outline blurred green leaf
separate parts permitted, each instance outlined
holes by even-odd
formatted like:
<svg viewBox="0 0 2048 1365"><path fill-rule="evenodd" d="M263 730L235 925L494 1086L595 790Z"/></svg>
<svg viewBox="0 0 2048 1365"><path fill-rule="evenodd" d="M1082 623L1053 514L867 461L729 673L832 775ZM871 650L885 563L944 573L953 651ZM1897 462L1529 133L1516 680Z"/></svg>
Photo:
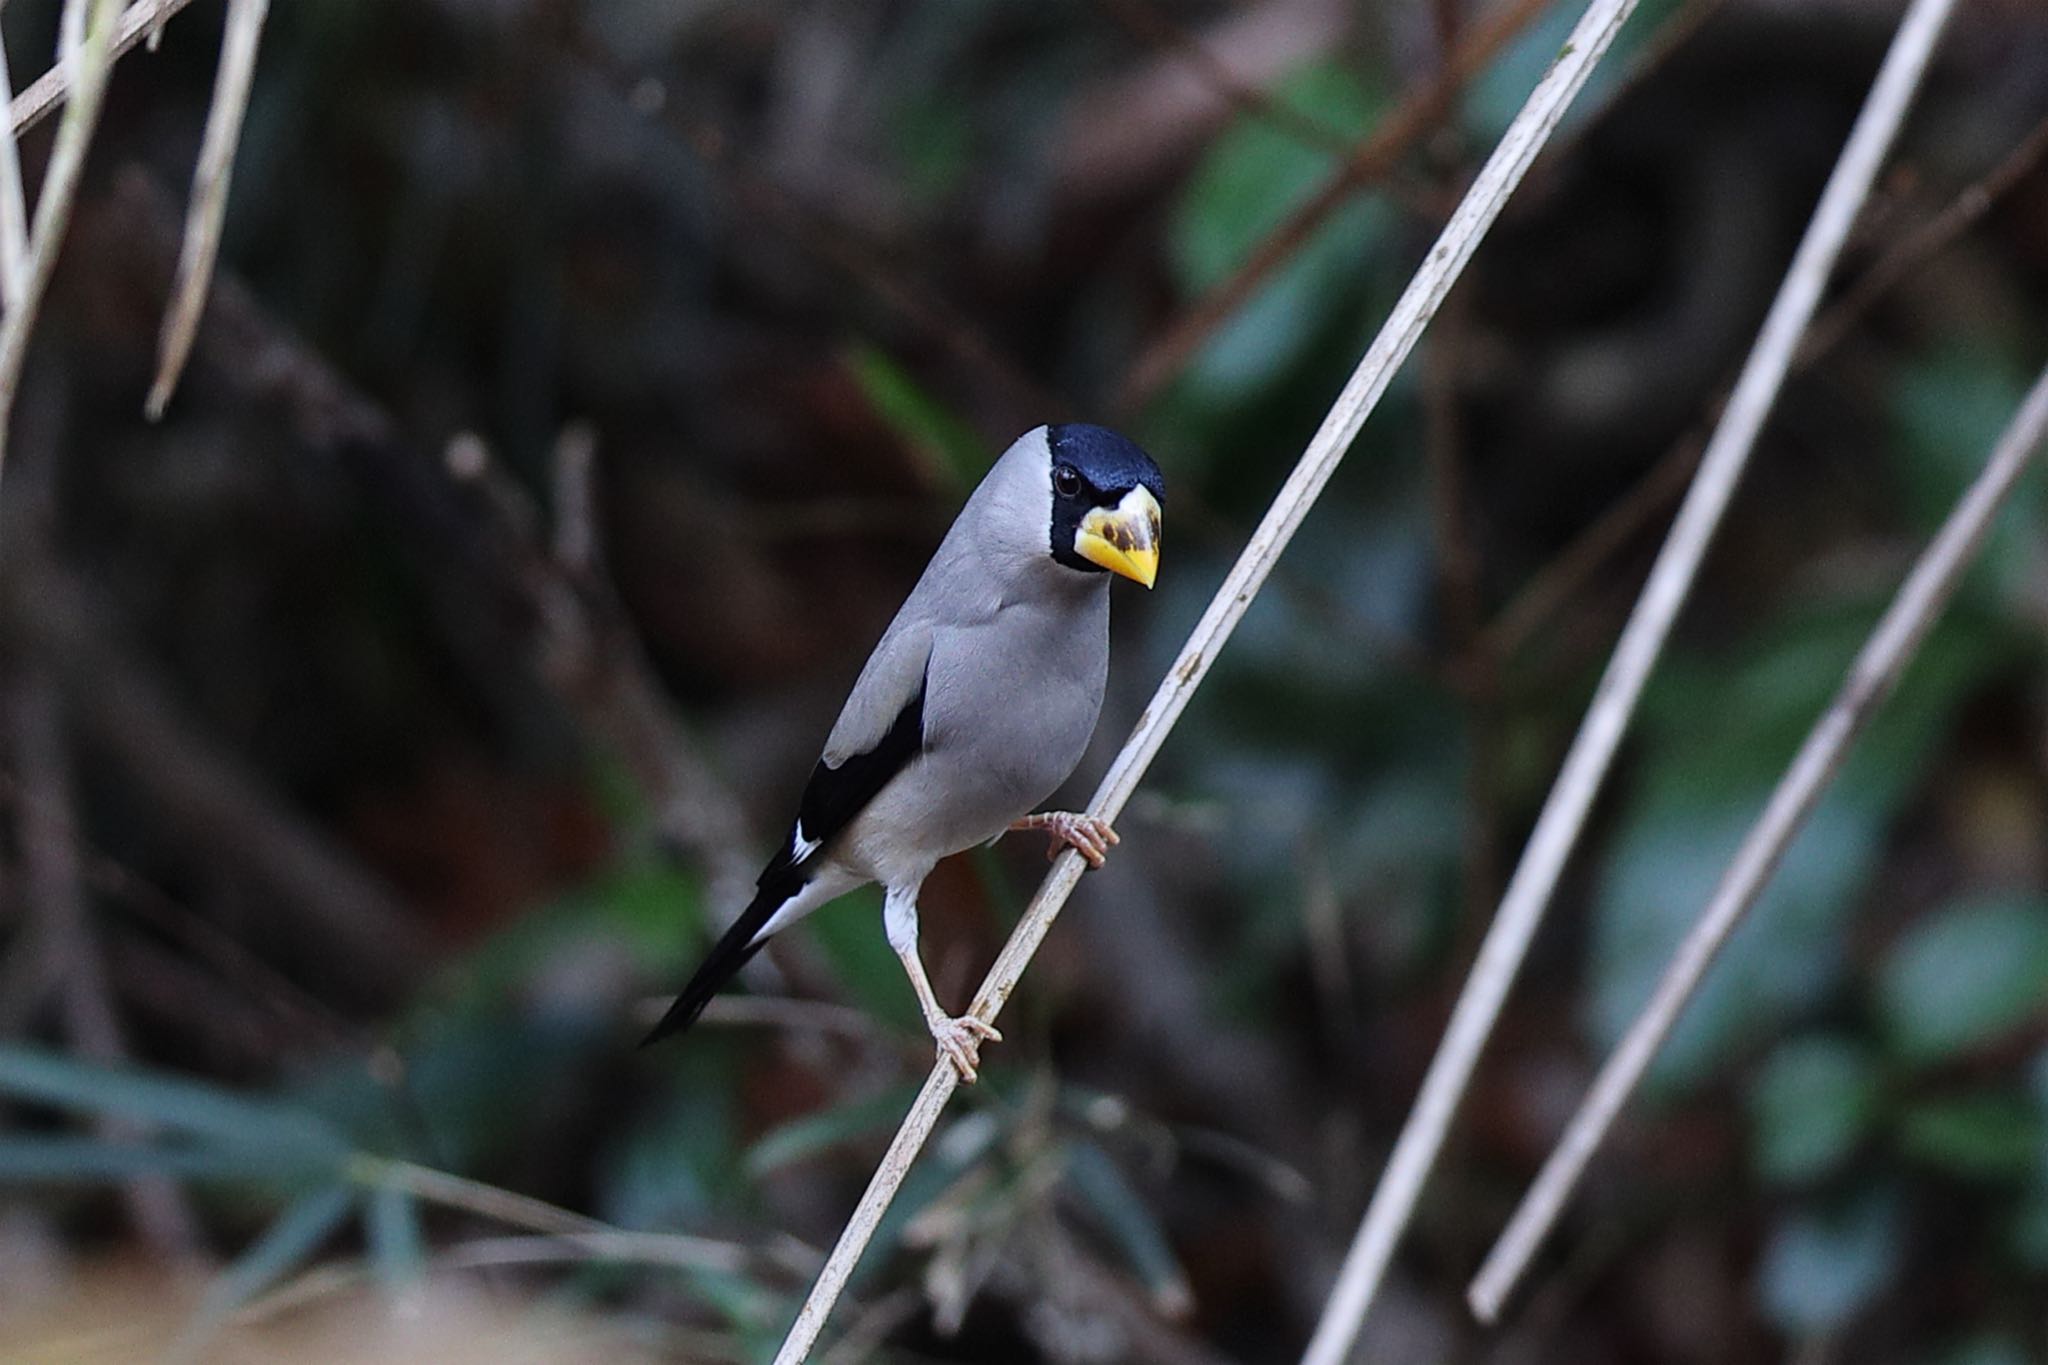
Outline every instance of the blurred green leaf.
<svg viewBox="0 0 2048 1365"><path fill-rule="evenodd" d="M377 1185L368 1192L365 1214L365 1227L369 1262L379 1283L387 1292L417 1283L425 1271L426 1251L417 1202L410 1193L394 1185Z"/></svg>
<svg viewBox="0 0 2048 1365"><path fill-rule="evenodd" d="M1359 298L1394 216L1377 196L1358 196L1338 210L1208 342L1183 380L1184 387L1222 406L1238 402L1291 369L1334 314ZM1337 174L1339 156L1263 119L1239 119L1212 144L1187 183L1168 229L1167 251L1184 294L1198 296L1231 276L1278 225ZM1343 135L1358 136L1385 110L1385 93L1345 66L1324 62L1300 70L1277 87L1276 96Z"/></svg>
<svg viewBox="0 0 2048 1365"><path fill-rule="evenodd" d="M241 1095L202 1082L85 1062L24 1047L0 1045L0 1094L91 1115L128 1117L245 1151L258 1148L312 1162L338 1162L350 1148L338 1131L303 1109Z"/></svg>
<svg viewBox="0 0 2048 1365"><path fill-rule="evenodd" d="M1643 1003L1807 732L1836 690L1878 612L1871 601L1849 600L1789 610L1728 661L1695 655L1675 657L1645 696L1643 781L1613 843L1596 895L1589 1029L1607 1047ZM2010 645L1965 616L1944 621L1855 750L1706 979L1651 1071L1651 1085L1668 1091L1696 1083L1740 1045L1765 1037L1840 980L1845 966L1844 919L1873 868L1884 830L1920 778L1966 699L2010 656ZM1723 715L1742 717L1734 731L1716 721Z"/></svg>
<svg viewBox="0 0 2048 1365"><path fill-rule="evenodd" d="M1649 1085L1667 1092L1697 1083L1738 1046L1768 1034L1780 1020L1820 995L1843 969L1841 923L1851 896L1868 873L1878 832L1872 812L1858 801L1838 796L1823 800L1691 1002L1651 1070ZM1590 1029L1603 1048L1610 1047L1647 1000L1677 945L1706 903L1754 815L1758 806L1705 811L1670 800L1644 804L1626 820L1597 892Z"/></svg>
<svg viewBox="0 0 2048 1365"><path fill-rule="evenodd" d="M2020 1178L2032 1173L2040 1158L2044 1133L2043 1119L2024 1098L2016 1095L1982 1094L1917 1104L1903 1116L1899 1126L1900 1147L1906 1154L1960 1176L1990 1179Z"/></svg>
<svg viewBox="0 0 2048 1365"><path fill-rule="evenodd" d="M1467 85L1464 94L1464 126L1475 141L1485 146L1497 142L1538 82L1558 60L1585 6L1560 2L1531 24ZM1645 0L1617 35L1609 52L1593 70L1584 89L1566 112L1561 127L1567 131L1595 115L1624 76L1630 56L1655 39L1665 21L1680 9L1682 0Z"/></svg>
<svg viewBox="0 0 2048 1365"><path fill-rule="evenodd" d="M1875 1115L1880 1087L1879 1071L1868 1050L1851 1040L1834 1037L1807 1037L1782 1044L1766 1061L1751 1091L1752 1143L1756 1165L1768 1179L1783 1182L1810 1181L1836 1168L1868 1130Z"/></svg>
<svg viewBox="0 0 2048 1365"><path fill-rule="evenodd" d="M1994 1333L1978 1336L1932 1358L1931 1365L2034 1365L2035 1359L2018 1338Z"/></svg>
<svg viewBox="0 0 2048 1365"><path fill-rule="evenodd" d="M197 1148L110 1142L91 1138L23 1138L0 1138L0 1184L59 1183L90 1183L125 1180L144 1175L163 1175L180 1178L226 1178L242 1180L304 1173L306 1163L286 1160L273 1168L257 1153L224 1147Z"/></svg>
<svg viewBox="0 0 2048 1365"><path fill-rule="evenodd" d="M2009 1229L2008 1239L2011 1252L2020 1263L2038 1272L2048 1273L2048 1182L2044 1182L2028 1193L2016 1210Z"/></svg>
<svg viewBox="0 0 2048 1365"><path fill-rule="evenodd" d="M1987 334L1976 333L1965 343L1943 344L1897 368L1885 390L1890 405L1892 474L1904 490L1908 510L1928 535L1942 521L1965 486L1979 472L1990 449L2020 403L2031 381L2034 365L2011 346L2000 347ZM2009 600L2034 591L2043 568L2039 529L2048 506L2048 484L2038 466L2023 476L2009 506L1993 527L1962 592L1990 584L1997 596Z"/></svg>
<svg viewBox="0 0 2048 1365"><path fill-rule="evenodd" d="M689 1046L673 1050L673 1083L600 1165L605 1177L600 1206L604 1220L633 1230L671 1227L742 1202L748 1188L739 1165L739 1121L737 1112L741 1058L737 1049L712 1037L691 1037Z"/></svg>
<svg viewBox="0 0 2048 1365"><path fill-rule="evenodd" d="M809 1158L862 1135L899 1124L921 1087L921 1083L895 1087L876 1095L786 1123L763 1135L747 1152L744 1164L749 1175L757 1178L788 1165Z"/></svg>
<svg viewBox="0 0 2048 1365"><path fill-rule="evenodd" d="M2002 1036L2038 1014L2048 1001L2048 903L2038 898L1995 898L1950 907L1931 916L1892 946L1877 979L1878 1000L1890 1045L1908 1062L1923 1064L1938 1061Z"/></svg>
<svg viewBox="0 0 2048 1365"><path fill-rule="evenodd" d="M1894 1281L1902 1258L1903 1217L1895 1193L1871 1189L1832 1211L1798 1213L1780 1223L1769 1240L1760 1269L1759 1294L1767 1315L1785 1331L1798 1336L1821 1335L1846 1325Z"/></svg>
<svg viewBox="0 0 2048 1365"><path fill-rule="evenodd" d="M881 895L875 887L865 887L851 893L808 917L803 926L823 953L843 994L857 1006L902 1030L925 1030L908 978L881 930Z"/></svg>
<svg viewBox="0 0 2048 1365"><path fill-rule="evenodd" d="M976 134L958 90L940 86L905 93L892 111L888 131L896 161L903 171L906 191L919 201L933 202L957 190L976 164Z"/></svg>
<svg viewBox="0 0 2048 1365"><path fill-rule="evenodd" d="M668 859L647 854L619 860L588 885L511 921L471 950L445 977L447 997L460 1007L496 1010L567 960L625 949L644 972L672 974L682 971L704 936L701 884L695 876Z"/></svg>
<svg viewBox="0 0 2048 1365"><path fill-rule="evenodd" d="M193 1316L182 1331L170 1354L177 1359L196 1359L200 1350L233 1313L298 1269L351 1213L356 1201L356 1190L341 1185L309 1194L289 1205L267 1231L214 1280Z"/></svg>
<svg viewBox="0 0 2048 1365"><path fill-rule="evenodd" d="M846 365L876 413L937 470L948 475L956 487L964 490L978 483L993 462L994 454L972 428L915 380L902 366L876 347L856 343L846 351Z"/></svg>
<svg viewBox="0 0 2048 1365"><path fill-rule="evenodd" d="M1168 231L1167 251L1183 289L1194 294L1212 288L1234 273L1275 228L1339 170L1339 155L1263 118L1240 117L1213 143L1189 179ZM1334 63L1317 63L1295 72L1275 87L1274 97L1343 136L1360 137L1384 111L1385 92L1367 85L1356 71Z"/></svg>
<svg viewBox="0 0 2048 1365"><path fill-rule="evenodd" d="M1105 1234L1141 1279L1158 1310L1172 1318L1192 1306L1192 1290L1157 1216L1110 1156L1091 1141L1073 1141L1065 1147L1065 1174L1087 1217Z"/></svg>

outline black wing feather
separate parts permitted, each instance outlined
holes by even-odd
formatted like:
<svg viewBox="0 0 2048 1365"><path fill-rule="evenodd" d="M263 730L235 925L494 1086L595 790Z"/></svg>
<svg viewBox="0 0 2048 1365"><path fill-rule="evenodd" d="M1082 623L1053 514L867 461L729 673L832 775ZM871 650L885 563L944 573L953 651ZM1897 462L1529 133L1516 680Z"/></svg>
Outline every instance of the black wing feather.
<svg viewBox="0 0 2048 1365"><path fill-rule="evenodd" d="M778 909L809 882L808 867L922 748L926 679L921 679L917 691L873 748L850 756L835 768L821 760L814 769L799 803L799 813L782 847L758 878L756 896L711 950L674 1003L641 1043L642 1048L690 1027L715 995L763 946L755 937ZM813 845L808 855L799 858L798 831Z"/></svg>
<svg viewBox="0 0 2048 1365"><path fill-rule="evenodd" d="M801 799L797 818L778 860L797 866L797 830L815 844L811 858L828 847L867 805L923 748L924 708L927 680L921 678L917 691L873 748L847 757L836 769L821 760L815 767Z"/></svg>

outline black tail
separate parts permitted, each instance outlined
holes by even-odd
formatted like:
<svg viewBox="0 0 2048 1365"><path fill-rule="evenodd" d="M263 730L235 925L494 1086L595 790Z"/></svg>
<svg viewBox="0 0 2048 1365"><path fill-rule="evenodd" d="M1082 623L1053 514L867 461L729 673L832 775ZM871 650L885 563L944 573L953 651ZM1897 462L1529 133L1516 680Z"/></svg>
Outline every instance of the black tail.
<svg viewBox="0 0 2048 1365"><path fill-rule="evenodd" d="M792 887L789 878L764 875L763 884L750 904L714 946L663 1017L640 1043L643 1048L689 1029L712 999L745 965L763 945L754 938L773 913L803 885L799 878Z"/></svg>

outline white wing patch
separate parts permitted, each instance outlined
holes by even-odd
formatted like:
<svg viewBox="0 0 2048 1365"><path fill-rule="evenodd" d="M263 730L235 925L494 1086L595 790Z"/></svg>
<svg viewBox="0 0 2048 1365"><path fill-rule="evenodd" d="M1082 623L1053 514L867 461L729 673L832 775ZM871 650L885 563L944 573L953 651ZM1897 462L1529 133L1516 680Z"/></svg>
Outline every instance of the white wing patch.
<svg viewBox="0 0 2048 1365"><path fill-rule="evenodd" d="M800 864L819 848L822 841L805 836L800 819L794 827L791 846L791 862Z"/></svg>

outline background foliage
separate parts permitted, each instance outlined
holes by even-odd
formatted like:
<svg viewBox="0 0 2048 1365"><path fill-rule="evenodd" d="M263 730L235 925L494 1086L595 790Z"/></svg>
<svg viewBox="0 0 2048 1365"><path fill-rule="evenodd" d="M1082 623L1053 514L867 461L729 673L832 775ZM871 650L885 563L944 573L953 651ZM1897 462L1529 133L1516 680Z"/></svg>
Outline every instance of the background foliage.
<svg viewBox="0 0 2048 1365"><path fill-rule="evenodd" d="M361 1350L365 1320L434 1359L504 1341L558 1359L765 1359L929 1057L871 894L820 913L680 1046L633 1052L650 1001L679 982L770 846L850 677L980 470L1020 430L1072 415L1117 423L1155 451L1173 486L1160 590L1119 595L1112 691L1085 793L1469 174L1560 42L1576 7L1116 0L894 4L299 1L271 16L229 213L223 273L184 390L160 425L140 417L221 18L201 3L118 68L75 229L28 367L0 519L0 1183L0 1339L96 1350ZM1281 566L1027 980L984 1076L918 1169L856 1284L853 1353L908 1360L1286 1360L1298 1353L1476 942L1675 500L1687 453L1745 350L1883 47L1889 6L1694 0L1646 3ZM2003 424L2048 345L2048 179L2039 168L2048 26L2030 5L1966 5L1852 248L1820 350L1787 388L1367 1337L1369 1359L2013 1362L2048 1359L2048 743L2042 670L2048 577L2036 479L1709 983L1510 1324L1482 1335L1463 1316L1461 1285L1903 573ZM1035 880L1039 850L1002 844L945 866L926 892L926 948L942 998L964 1001ZM1854 286L1973 186L1992 205L1863 305ZM54 6L16 0L4 26L17 77L53 47ZM1419 105L1431 116L1350 192L1327 192L1352 153ZM1205 330L1186 321L1303 221L1278 263ZM1505 21L1513 35L1451 96L1430 99L1447 61Z"/></svg>

